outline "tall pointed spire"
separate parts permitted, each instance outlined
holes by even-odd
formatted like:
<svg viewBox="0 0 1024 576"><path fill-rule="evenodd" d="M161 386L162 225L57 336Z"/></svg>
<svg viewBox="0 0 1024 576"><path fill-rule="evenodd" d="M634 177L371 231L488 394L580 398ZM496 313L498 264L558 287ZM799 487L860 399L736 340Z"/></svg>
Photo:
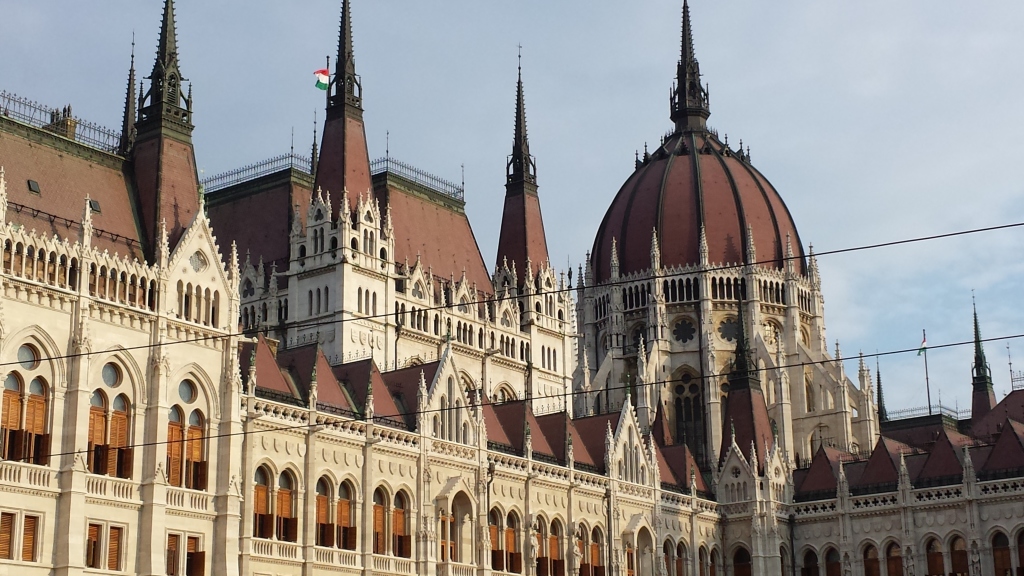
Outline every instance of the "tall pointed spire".
<svg viewBox="0 0 1024 576"><path fill-rule="evenodd" d="M135 139L136 103L134 92L135 78L134 56L135 48L134 33L133 35L131 54L131 59L124 110L121 136L119 146L119 153L124 156L128 154Z"/></svg>
<svg viewBox="0 0 1024 576"><path fill-rule="evenodd" d="M695 55L688 2L684 0L682 22L681 56L677 66L676 85L672 92L672 108L671 119L675 122L677 131L706 129L706 121L710 114L708 90L701 84L699 65Z"/></svg>
<svg viewBox="0 0 1024 576"><path fill-rule="evenodd" d="M351 13L350 0L343 0L339 35L338 52L336 63L335 76L332 82L334 89L333 95L330 100L330 105L335 106L346 104L361 109L361 81L356 73L354 52L353 31L351 19Z"/></svg>
<svg viewBox="0 0 1024 576"><path fill-rule="evenodd" d="M995 406L996 402L993 384L991 377L991 372L984 353L976 307L972 297L974 332L974 343L975 353L972 383L973 390L972 395L972 422L978 422Z"/></svg>
<svg viewBox="0 0 1024 576"><path fill-rule="evenodd" d="M161 247L161 223L166 223L170 249L174 249L186 228L200 210L199 183L191 137L193 129L191 87L185 92L179 65L173 0L165 0L157 52L152 72L148 78L150 82L149 88L140 101L138 117L135 123L135 141L131 146L131 153L134 164L135 187L138 195L139 215L145 238L144 245L148 260L157 261Z"/></svg>
<svg viewBox="0 0 1024 576"><path fill-rule="evenodd" d="M876 387L877 391L877 409L879 422L888 422L889 418L885 406L880 370L880 366L876 356L876 377L877 383Z"/></svg>
<svg viewBox="0 0 1024 576"><path fill-rule="evenodd" d="M191 134L192 126L190 117L191 99L182 93L182 85L187 79L183 78L179 68L173 0L165 0L157 53L152 72L148 78L151 82L150 91L144 96L144 104L140 111L140 123L151 123L157 120L170 120L169 125L173 125L179 130Z"/></svg>
<svg viewBox="0 0 1024 576"><path fill-rule="evenodd" d="M506 263L514 269L523 270L522 280L517 287L521 288L528 278L538 276L550 263L537 185L535 160L530 154L527 129L521 60L522 53L520 46L517 82L516 111L513 145L507 164L506 192L499 238L495 270L500 270Z"/></svg>
<svg viewBox="0 0 1024 576"><path fill-rule="evenodd" d="M521 45L520 47L517 85L516 106L516 113L512 153L509 158L507 169L507 183L524 182L536 184L536 167L535 162L530 153L528 140L524 93L522 77L521 54Z"/></svg>
<svg viewBox="0 0 1024 576"><path fill-rule="evenodd" d="M737 318L738 330L736 347L732 372L728 375L729 388L730 392L736 389L754 388L760 390L760 382L757 368L751 369L751 363L750 352L746 334L746 328L743 313L744 304L741 298L737 298L738 317Z"/></svg>

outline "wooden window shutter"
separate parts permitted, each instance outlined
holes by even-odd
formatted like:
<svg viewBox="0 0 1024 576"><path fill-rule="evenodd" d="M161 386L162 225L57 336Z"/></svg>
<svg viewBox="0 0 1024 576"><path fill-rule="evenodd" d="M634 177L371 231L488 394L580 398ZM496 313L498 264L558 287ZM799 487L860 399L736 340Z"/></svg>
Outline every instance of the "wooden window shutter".
<svg viewBox="0 0 1024 576"><path fill-rule="evenodd" d="M277 516L283 518L293 518L292 501L292 490L280 489L277 492Z"/></svg>
<svg viewBox="0 0 1024 576"><path fill-rule="evenodd" d="M326 496L317 494L316 499L316 524L329 524L329 501Z"/></svg>
<svg viewBox="0 0 1024 576"><path fill-rule="evenodd" d="M379 554L384 552L385 545L384 540L384 529L385 511L383 506L379 505L374 505L373 515L374 513L373 524L374 537L373 544L373 552Z"/></svg>
<svg viewBox="0 0 1024 576"><path fill-rule="evenodd" d="M505 529L505 550L510 553L516 551L515 540L515 533L514 529Z"/></svg>
<svg viewBox="0 0 1024 576"><path fill-rule="evenodd" d="M123 528L119 527L111 527L109 533L107 569L113 571L120 571L121 546L123 533Z"/></svg>
<svg viewBox="0 0 1024 576"><path fill-rule="evenodd" d="M22 559L27 562L34 562L36 559L36 544L38 524L39 517L34 516L25 516L23 522Z"/></svg>
<svg viewBox="0 0 1024 576"><path fill-rule="evenodd" d="M18 393L10 390L5 390L3 393L2 417L0 417L0 427L9 430L20 429L20 398Z"/></svg>
<svg viewBox="0 0 1024 576"><path fill-rule="evenodd" d="M197 537L187 537L187 546L186 553L193 553L198 552L198 548L199 540Z"/></svg>
<svg viewBox="0 0 1024 576"><path fill-rule="evenodd" d="M0 559L12 559L13 528L14 526L15 515L10 513L0 513Z"/></svg>
<svg viewBox="0 0 1024 576"><path fill-rule="evenodd" d="M558 538L557 536L549 536L549 557L554 560L560 559L560 554Z"/></svg>
<svg viewBox="0 0 1024 576"><path fill-rule="evenodd" d="M198 551L189 555L188 560L188 576L205 576L205 552Z"/></svg>
<svg viewBox="0 0 1024 576"><path fill-rule="evenodd" d="M188 428L187 434L186 457L187 460L194 463L203 461L202 448L202 444L203 432L201 428L192 426Z"/></svg>
<svg viewBox="0 0 1024 576"><path fill-rule="evenodd" d="M95 445L102 445L106 443L105 438L106 415L102 408L94 407L90 407L89 434L89 442Z"/></svg>
<svg viewBox="0 0 1024 576"><path fill-rule="evenodd" d="M168 576L178 576L179 551L180 547L180 536L176 534L169 534L168 539L166 557L167 568L166 572Z"/></svg>
<svg viewBox="0 0 1024 576"><path fill-rule="evenodd" d="M399 509L395 509L393 512L392 532L397 536L404 536L406 531L405 526L405 510Z"/></svg>
<svg viewBox="0 0 1024 576"><path fill-rule="evenodd" d="M86 563L89 568L102 568L99 545L101 525L91 524L88 527L86 553Z"/></svg>
<svg viewBox="0 0 1024 576"><path fill-rule="evenodd" d="M46 404L45 400L42 396L32 395L28 398L25 429L28 433L35 434L45 434L45 420Z"/></svg>
<svg viewBox="0 0 1024 576"><path fill-rule="evenodd" d="M498 550L500 543L498 537L498 526L494 525L489 525L489 536L491 544L491 550Z"/></svg>
<svg viewBox="0 0 1024 576"><path fill-rule="evenodd" d="M590 564L593 566L601 566L600 549L598 544L590 544Z"/></svg>
<svg viewBox="0 0 1024 576"><path fill-rule="evenodd" d="M256 485L254 488L254 513L257 514L264 515L269 513L268 508L268 491L267 486L261 485Z"/></svg>
<svg viewBox="0 0 1024 576"><path fill-rule="evenodd" d="M8 450L9 458L13 460L22 460L25 456L26 435L24 430L15 430L10 434L9 441L12 443L10 449Z"/></svg>
<svg viewBox="0 0 1024 576"><path fill-rule="evenodd" d="M168 426L168 479L171 486L181 486L182 480L182 457L183 447L182 443L183 437L182 427L179 423L171 422Z"/></svg>
<svg viewBox="0 0 1024 576"><path fill-rule="evenodd" d="M348 527L352 526L351 519L351 501L347 500L339 500L337 507L337 524L342 527Z"/></svg>
<svg viewBox="0 0 1024 576"><path fill-rule="evenodd" d="M112 414L111 421L110 440L109 444L115 448L123 448L127 446L128 442L128 414L116 411Z"/></svg>

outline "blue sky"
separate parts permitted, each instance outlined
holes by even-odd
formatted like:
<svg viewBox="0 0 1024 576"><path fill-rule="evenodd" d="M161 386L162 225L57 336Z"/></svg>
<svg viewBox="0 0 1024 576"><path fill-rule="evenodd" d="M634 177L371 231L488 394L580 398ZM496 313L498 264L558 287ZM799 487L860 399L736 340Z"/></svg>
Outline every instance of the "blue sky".
<svg viewBox="0 0 1024 576"><path fill-rule="evenodd" d="M692 9L697 54L711 91L712 126L751 147L754 164L770 178L789 206L803 239L821 251L1024 220L1024 196L1019 175L1024 77L1024 4L866 0L861 2L693 0ZM675 0L576 0L499 3L471 1L354 0L356 59L363 83L370 156L383 156L389 130L391 155L448 179L458 180L465 165L467 207L486 262L492 264L500 218L505 161L511 146L517 46L522 44L531 148L535 155L551 254L556 266L581 262L607 206L632 169L634 151L657 141L669 126L667 97L679 51L680 3ZM314 110L322 121L323 93L313 88L313 73L336 48L340 0L308 0L303 3L177 0L181 68L194 85L197 159L206 176L287 152L294 127L296 148L306 154L311 142ZM820 258L830 340L840 339L844 355L916 347L925 327L932 345L970 339L973 288L985 337L1022 333L1022 229ZM162 0L86 2L7 0L0 23L0 88L52 106L72 104L76 115L114 128L120 125L132 32L137 38L137 69L147 76L155 51ZM941 391L943 404L969 406L971 349L934 350L929 356L933 398ZM922 361L912 354L881 360L889 409L924 404ZM1005 343L990 343L986 348L1000 397L1010 386ZM1024 370L1024 341L1011 342Z"/></svg>

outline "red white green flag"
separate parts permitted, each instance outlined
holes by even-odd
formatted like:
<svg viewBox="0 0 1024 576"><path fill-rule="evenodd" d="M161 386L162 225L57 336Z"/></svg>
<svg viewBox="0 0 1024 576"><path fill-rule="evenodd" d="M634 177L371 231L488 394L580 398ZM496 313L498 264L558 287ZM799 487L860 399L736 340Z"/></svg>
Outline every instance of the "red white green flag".
<svg viewBox="0 0 1024 576"><path fill-rule="evenodd" d="M314 74L316 77L316 87L322 90L328 90L330 80L329 79L330 74L328 69L315 70Z"/></svg>

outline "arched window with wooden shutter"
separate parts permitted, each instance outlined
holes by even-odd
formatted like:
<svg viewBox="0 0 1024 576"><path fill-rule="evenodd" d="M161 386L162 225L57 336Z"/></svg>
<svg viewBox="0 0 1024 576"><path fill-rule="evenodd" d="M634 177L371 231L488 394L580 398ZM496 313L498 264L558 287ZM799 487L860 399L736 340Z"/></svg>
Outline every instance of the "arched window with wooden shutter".
<svg viewBox="0 0 1024 576"><path fill-rule="evenodd" d="M21 428L21 398L22 384L20 378L13 372L8 374L4 382L4 387L2 399L2 413L0 413L0 458L8 460L16 459L17 452L16 447L19 436L18 432Z"/></svg>
<svg viewBox="0 0 1024 576"><path fill-rule="evenodd" d="M352 496L353 490L347 482L343 482L339 487L338 493L337 512L338 537L337 542L339 548L350 550L355 550L357 542L357 529L354 521L353 514L354 508L352 500Z"/></svg>
<svg viewBox="0 0 1024 576"><path fill-rule="evenodd" d="M408 522L409 509L407 496L402 492L398 492L395 496L394 507L392 515L392 526L393 544L392 551L393 555L406 558L410 558L412 554L411 540L411 536L409 535Z"/></svg>
<svg viewBox="0 0 1024 576"><path fill-rule="evenodd" d="M207 486L207 464L204 452L204 442L206 421L202 413L198 410L193 410L190 414L186 436L185 453L185 487L195 490L205 490Z"/></svg>
<svg viewBox="0 0 1024 576"><path fill-rule="evenodd" d="M49 457L49 436L46 431L47 393L47 385L42 378L36 377L29 383L25 420L24 459L32 464L44 465L48 463Z"/></svg>
<svg viewBox="0 0 1024 576"><path fill-rule="evenodd" d="M565 576L565 565L561 550L562 528L559 520L553 520L551 524L550 531L548 538L548 554L551 564L549 573L553 576Z"/></svg>
<svg viewBox="0 0 1024 576"><path fill-rule="evenodd" d="M603 535L599 528L597 526L592 530L590 544L590 563L592 567L593 576L605 576L605 569L603 559Z"/></svg>
<svg viewBox="0 0 1024 576"><path fill-rule="evenodd" d="M280 474L276 496L277 538L282 541L297 542L297 520L295 516L295 481L290 472L285 471Z"/></svg>
<svg viewBox="0 0 1024 576"><path fill-rule="evenodd" d="M326 476L318 480L316 487L315 520L317 528L316 535L316 545L320 546L329 547L334 545L335 525L331 520L330 507L331 494L330 483Z"/></svg>
<svg viewBox="0 0 1024 576"><path fill-rule="evenodd" d="M168 414L167 455L167 471L169 484L173 486L182 486L182 475L184 448L184 430L182 413L179 407L175 406L170 409Z"/></svg>
<svg viewBox="0 0 1024 576"><path fill-rule="evenodd" d="M254 513L253 536L257 538L271 538L273 535L273 516L271 513L271 502L270 475L266 468L262 466L256 470L254 481L255 479L254 494Z"/></svg>
<svg viewBox="0 0 1024 576"><path fill-rule="evenodd" d="M88 468L94 474L105 474L107 469L106 463L107 457L106 429L107 417L106 407L107 403L106 398L102 392L97 390L92 395L90 401L88 438Z"/></svg>
<svg viewBox="0 0 1024 576"><path fill-rule="evenodd" d="M373 533L372 552L375 554L382 554L386 553L386 542L385 521L386 499L381 487L375 490L373 497Z"/></svg>
<svg viewBox="0 0 1024 576"><path fill-rule="evenodd" d="M504 543L505 549L507 571L518 574L522 573L522 552L518 544L517 532L519 527L518 517L514 512L510 512L506 518Z"/></svg>
<svg viewBox="0 0 1024 576"><path fill-rule="evenodd" d="M130 404L124 395L118 395L112 403L112 410L110 420L110 430L106 474L122 478L131 478L132 454L129 445Z"/></svg>
<svg viewBox="0 0 1024 576"><path fill-rule="evenodd" d="M501 515L497 509L492 509L488 515L488 525L490 545L491 565L492 571L497 571L502 572L505 570L504 561L504 554L501 548Z"/></svg>

